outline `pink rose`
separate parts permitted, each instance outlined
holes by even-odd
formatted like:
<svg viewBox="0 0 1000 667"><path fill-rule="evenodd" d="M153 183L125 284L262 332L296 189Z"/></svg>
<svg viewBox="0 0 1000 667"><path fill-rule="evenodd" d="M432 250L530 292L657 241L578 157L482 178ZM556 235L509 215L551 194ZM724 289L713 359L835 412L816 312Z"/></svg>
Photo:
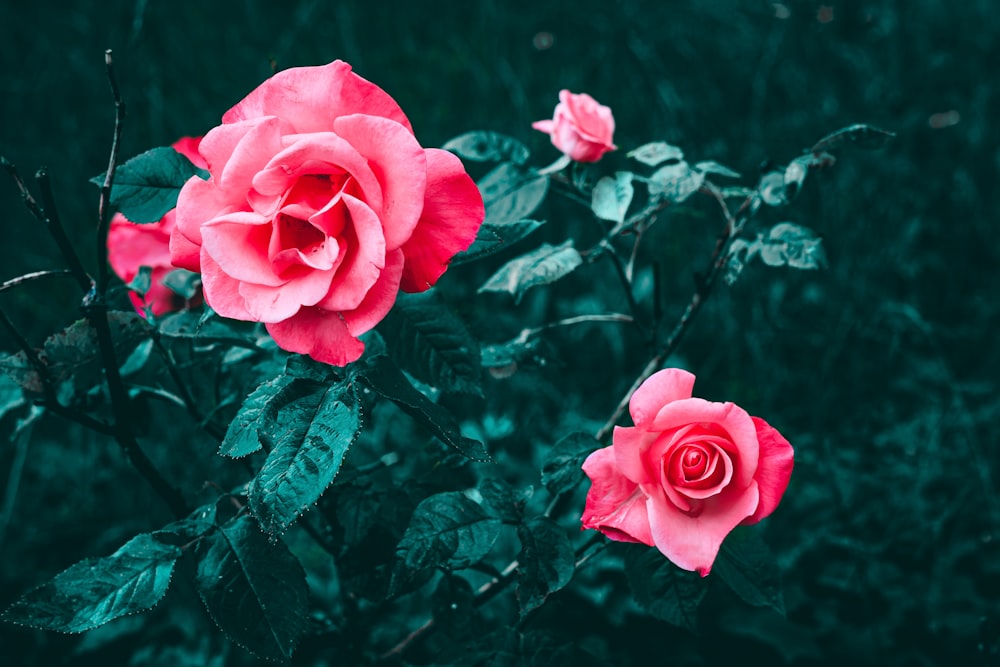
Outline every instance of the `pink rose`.
<svg viewBox="0 0 1000 667"><path fill-rule="evenodd" d="M571 159L581 162L596 162L606 153L617 148L612 142L615 124L610 108L600 104L588 94L574 94L564 89L559 92L560 103L556 106L553 119L538 121L532 124L533 128L549 134L553 145Z"/></svg>
<svg viewBox="0 0 1000 667"><path fill-rule="evenodd" d="M143 265L152 269L150 287L144 298L135 293L130 293L129 298L138 312L143 313L147 305L156 316L182 309L186 301L163 284L163 278L176 268L172 265L169 247L170 237L175 225L175 209L167 212L159 222L147 224L133 224L120 213L115 214L110 223L107 239L108 261L113 271L126 283L132 282ZM199 137L183 137L171 146L200 168L206 168L206 164L198 153Z"/></svg>
<svg viewBox="0 0 1000 667"><path fill-rule="evenodd" d="M774 511L786 489L793 467L793 451L789 443L772 427L732 403L719 403L691 397L695 376L681 369L664 369L648 378L631 397L630 412L636 427L615 427L613 445L593 452L582 466L592 482L582 519L583 527L599 530L613 540L654 545L680 568L708 575L724 537L739 524L754 524Z"/></svg>
<svg viewBox="0 0 1000 667"><path fill-rule="evenodd" d="M264 323L279 347L331 364L343 365L360 357L365 346L356 338L376 325L392 307L399 289L410 292L426 291L443 273L452 257L472 244L485 215L482 197L458 158L443 150L421 148L401 107L383 90L352 72L348 64L338 60L326 66L286 69L267 80L223 116L223 124L207 133L199 147L211 175L208 181L192 177L180 193L170 246L174 265L201 272L206 302L221 316Z"/></svg>

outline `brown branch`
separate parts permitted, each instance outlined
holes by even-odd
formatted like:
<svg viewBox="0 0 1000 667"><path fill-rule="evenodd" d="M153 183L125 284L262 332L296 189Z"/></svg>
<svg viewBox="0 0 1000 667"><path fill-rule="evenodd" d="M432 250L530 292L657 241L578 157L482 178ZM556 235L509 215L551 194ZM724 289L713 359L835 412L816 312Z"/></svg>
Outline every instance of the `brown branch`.
<svg viewBox="0 0 1000 667"><path fill-rule="evenodd" d="M108 167L101 190L98 211L97 255L98 259L98 288L101 293L105 291L109 275L107 257L107 245L106 241L111 215L110 197L116 168L124 119L126 115L126 107L121 95L116 79L112 56L112 52L109 48L105 53L105 60L108 79L115 105L115 122Z"/></svg>

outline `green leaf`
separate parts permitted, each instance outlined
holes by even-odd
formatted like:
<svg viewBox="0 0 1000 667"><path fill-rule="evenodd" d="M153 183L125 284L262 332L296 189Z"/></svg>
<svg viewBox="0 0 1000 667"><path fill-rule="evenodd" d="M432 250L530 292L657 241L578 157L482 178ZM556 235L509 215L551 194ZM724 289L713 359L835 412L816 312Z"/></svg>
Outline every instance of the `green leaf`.
<svg viewBox="0 0 1000 667"><path fill-rule="evenodd" d="M487 291L507 292L514 296L515 301L519 302L525 292L532 287L551 283L567 275L582 264L582 258L574 246L571 239L558 246L553 246L547 243L533 251L512 260L503 266L479 289L480 293Z"/></svg>
<svg viewBox="0 0 1000 667"><path fill-rule="evenodd" d="M281 409L278 416L279 431L274 446L249 488L249 505L263 528L270 533L281 533L303 512L316 502L337 475L347 451L360 433L362 420L360 402L351 384L339 383L324 388L319 387Z"/></svg>
<svg viewBox="0 0 1000 667"><path fill-rule="evenodd" d="M140 296L144 296L149 290L151 286L151 277L152 269L148 266L140 266L136 276L127 285L128 289L139 294Z"/></svg>
<svg viewBox="0 0 1000 667"><path fill-rule="evenodd" d="M240 458L257 451L264 445L274 448L270 438L279 410L289 403L315 391L315 384L287 375L281 375L259 385L246 399L229 426L219 450L220 455L235 458Z"/></svg>
<svg viewBox="0 0 1000 667"><path fill-rule="evenodd" d="M564 437L555 444L547 455L542 468L541 481L553 495L562 494L574 488L583 478L582 464L591 453L600 447L600 443L591 435L581 432L575 432Z"/></svg>
<svg viewBox="0 0 1000 667"><path fill-rule="evenodd" d="M738 528L729 534L724 541L712 569L712 574L716 575L723 581L744 601L755 606L769 606L784 616L785 609L777 561L767 546L760 538L756 530L748 528Z"/></svg>
<svg viewBox="0 0 1000 667"><path fill-rule="evenodd" d="M187 300L191 300L200 292L202 285L200 274L195 273L182 269L175 269L166 274L162 280L163 285L179 296Z"/></svg>
<svg viewBox="0 0 1000 667"><path fill-rule="evenodd" d="M524 238L532 232L542 226L545 222L534 220L527 219L503 224L484 223L478 231L476 240L469 249L455 256L452 260L452 264L459 264L476 260L501 252Z"/></svg>
<svg viewBox="0 0 1000 667"><path fill-rule="evenodd" d="M595 186L592 192L591 209L598 218L619 223L623 222L634 195L634 189L632 182L634 175L630 172L618 171L614 177L606 176L600 179Z"/></svg>
<svg viewBox="0 0 1000 667"><path fill-rule="evenodd" d="M18 624L41 629L70 633L84 632L126 615L147 611L160 601L168 588L175 562L183 554L178 547L160 540L157 533L137 535L109 557L82 561L72 566L45 584L25 595L4 612L3 619Z"/></svg>
<svg viewBox="0 0 1000 667"><path fill-rule="evenodd" d="M168 211L174 208L181 188L191 177L198 176L204 177L206 173L171 147L161 147L152 149L129 160L117 168L111 192L111 205L130 221L139 224L158 222ZM104 185L104 174L90 180L100 186Z"/></svg>
<svg viewBox="0 0 1000 667"><path fill-rule="evenodd" d="M516 490L504 480L492 478L483 478L477 488L486 504L493 509L496 516L507 522L519 522L524 514L524 506L533 494L533 488L529 486L522 489Z"/></svg>
<svg viewBox="0 0 1000 667"><path fill-rule="evenodd" d="M705 173L691 168L685 160L659 168L650 178L648 185L650 196L654 198L664 198L677 203L683 202L693 194L698 191L704 182Z"/></svg>
<svg viewBox="0 0 1000 667"><path fill-rule="evenodd" d="M494 132L486 131L473 131L461 135L450 140L442 146L443 149L451 151L463 158L475 161L508 161L516 165L524 164L530 155L529 150L518 140L508 136Z"/></svg>
<svg viewBox="0 0 1000 667"><path fill-rule="evenodd" d="M446 574L439 582L431 598L433 616L436 624L446 633L450 641L463 641L478 636L477 628L479 616L475 603L475 593L467 580L460 576Z"/></svg>
<svg viewBox="0 0 1000 667"><path fill-rule="evenodd" d="M481 364L479 344L457 313L433 292L409 295L401 294L378 330L386 340L390 355L402 367L419 380L446 392L466 393L481 396Z"/></svg>
<svg viewBox="0 0 1000 667"><path fill-rule="evenodd" d="M698 574L679 569L656 549L642 545L629 545L625 554L625 569L634 597L640 606L656 618L692 631L696 629L698 608L707 591L706 586Z"/></svg>
<svg viewBox="0 0 1000 667"><path fill-rule="evenodd" d="M38 356L46 368L49 380L55 385L71 380L77 388L88 389L103 379L103 368L97 334L87 319L81 319L46 340ZM149 324L135 311L108 311L107 316L116 354L119 359L124 359L140 341L149 337ZM43 393L43 380L22 352L0 358L0 368L26 390L35 393Z"/></svg>
<svg viewBox="0 0 1000 667"><path fill-rule="evenodd" d="M423 570L440 567L449 570L466 568L478 562L489 553L498 537L502 524L501 520L488 514L482 507L460 492L445 492L425 498L415 509L407 529L397 547L396 553L397 561L393 576L393 589L398 590L411 578Z"/></svg>
<svg viewBox="0 0 1000 667"><path fill-rule="evenodd" d="M874 150L882 147L897 135L893 133L867 124L855 124L824 136L808 151L814 153L825 151L835 150L846 145L852 145L867 150Z"/></svg>
<svg viewBox="0 0 1000 667"><path fill-rule="evenodd" d="M382 356L378 356L368 360L361 375L362 380L380 395L392 401L426 427L445 444L454 448L464 456L474 461L489 461L490 457L483 443L463 436L455 419L445 408L433 402L414 387L390 358Z"/></svg>
<svg viewBox="0 0 1000 667"><path fill-rule="evenodd" d="M282 540L269 541L251 517L243 515L211 532L199 542L197 550L198 559L196 586L209 614L222 631L237 644L263 658L280 661L288 660L306 628L308 620L308 591L304 570Z"/></svg>
<svg viewBox="0 0 1000 667"><path fill-rule="evenodd" d="M655 166L668 160L683 160L683 152L680 148L671 145L665 142L656 142L648 143L627 153L627 157L632 158L648 166Z"/></svg>
<svg viewBox="0 0 1000 667"><path fill-rule="evenodd" d="M707 174L714 174L731 178L738 178L742 177L739 173L715 161L700 161L693 166L694 170Z"/></svg>
<svg viewBox="0 0 1000 667"><path fill-rule="evenodd" d="M521 544L521 550L518 556L517 585L516 593L522 618L529 613L543 604L548 596L567 585L575 572L575 556L573 547L564 529L548 518L541 516L531 518L518 526L518 534Z"/></svg>
<svg viewBox="0 0 1000 667"><path fill-rule="evenodd" d="M541 358L538 353L541 343L539 338L530 338L526 340L518 337L506 342L483 346L481 355L483 367L488 369L492 376L498 378L508 377L514 373L521 364L538 363Z"/></svg>
<svg viewBox="0 0 1000 667"><path fill-rule="evenodd" d="M537 208L544 199L548 188L548 178L532 170L523 169L506 162L499 165L483 177L477 184L484 200L486 216L484 222L493 225L501 225L528 218Z"/></svg>
<svg viewBox="0 0 1000 667"><path fill-rule="evenodd" d="M788 266L792 268L808 270L821 268L826 265L826 259L821 240L812 230L786 221L773 226L766 235L762 234L759 238L760 245L758 253L764 263L770 266Z"/></svg>

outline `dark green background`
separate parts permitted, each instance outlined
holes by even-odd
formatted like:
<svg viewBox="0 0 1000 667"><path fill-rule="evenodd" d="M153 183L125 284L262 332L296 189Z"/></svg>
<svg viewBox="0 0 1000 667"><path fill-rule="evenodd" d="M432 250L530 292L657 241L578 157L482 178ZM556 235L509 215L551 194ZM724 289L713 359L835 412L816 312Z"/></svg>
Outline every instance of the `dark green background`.
<svg viewBox="0 0 1000 667"><path fill-rule="evenodd" d="M786 162L827 132L860 121L895 131L899 137L876 154L845 151L834 169L809 177L803 196L777 216L812 227L824 236L831 268L816 274L794 274L753 266L733 289L722 287L683 345L679 361L699 374L698 395L735 400L780 428L797 448L797 469L786 499L764 531L785 569L790 625L762 614L758 625L703 638L721 657L747 650L739 637L776 637L801 664L995 664L1000 624L1000 502L997 489L998 353L994 340L999 314L995 194L1000 158L997 126L1000 17L993 1L830 2L832 21L819 21L820 2L786 2L790 17L780 20L770 2L390 2L209 3L148 1L0 3L0 151L28 176L41 165L49 166L69 232L92 267L97 192L87 179L105 170L114 114L103 68L103 49L113 48L128 111L122 157L211 129L230 106L277 68L322 64L339 57L394 96L409 116L423 145L435 146L466 130L491 128L523 139L541 166L558 155L530 122L550 116L559 88L589 92L615 111L619 152L606 158L605 168L626 167L625 151L649 140L668 139L697 159L716 159L752 178L763 161ZM87 453L73 475L36 456L29 460L0 553L0 606L80 557L109 551L99 534L118 517L132 517L126 533L156 527L116 502L117 453L96 439L80 441ZM48 238L20 205L12 184L0 181L2 279L60 264ZM52 282L0 296L2 306L35 342L76 318L77 296L67 284ZM706 254L718 227L715 219L692 216L671 228L664 245L664 270L677 287L677 308L687 299L694 257ZM76 640L3 628L0 637L32 655L68 652ZM590 359L592 384L626 384L634 369L602 368ZM469 306L474 328L489 332L489 313ZM11 444L0 443L0 479L7 480ZM595 397L603 420L618 396ZM781 654L748 640L768 660ZM954 125L935 128L950 111Z"/></svg>

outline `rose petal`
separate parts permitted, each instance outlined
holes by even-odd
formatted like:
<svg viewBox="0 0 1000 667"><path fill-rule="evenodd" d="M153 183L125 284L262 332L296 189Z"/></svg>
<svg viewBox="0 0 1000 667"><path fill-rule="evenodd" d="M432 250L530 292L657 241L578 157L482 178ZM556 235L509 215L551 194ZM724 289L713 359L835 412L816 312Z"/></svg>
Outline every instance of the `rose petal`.
<svg viewBox="0 0 1000 667"><path fill-rule="evenodd" d="M531 126L532 128L548 134L552 134L554 125L553 120L549 119L533 122Z"/></svg>
<svg viewBox="0 0 1000 667"><path fill-rule="evenodd" d="M588 493L584 512L581 520L584 528L597 529L613 540L627 542L635 542L652 545L653 541L647 511L646 498L637 485L626 478L618 471L611 446L590 453L583 465L583 469L593 483Z"/></svg>
<svg viewBox="0 0 1000 667"><path fill-rule="evenodd" d="M176 209L175 227L172 233L171 246L172 260L174 264L197 272L197 268L191 269L188 265L197 266L197 258L190 257L190 245L200 248L202 244L201 226L203 222L236 209L226 202L226 195L217 187L217 183L212 180L206 181L197 177L192 177L183 185L179 194ZM179 243L176 251L173 246L177 236L183 236L189 243L185 244Z"/></svg>
<svg viewBox="0 0 1000 667"><path fill-rule="evenodd" d="M395 250L409 239L420 218L424 203L428 177L425 153L410 130L389 119L363 115L351 115L338 118L334 121L334 131L366 158L381 187L382 205L379 209L366 197L382 223L387 251Z"/></svg>
<svg viewBox="0 0 1000 667"><path fill-rule="evenodd" d="M200 261L204 295L206 303L218 314L224 317L247 321L254 321L253 317L247 309L245 299L240 293L240 283L224 272L206 251L202 250Z"/></svg>
<svg viewBox="0 0 1000 667"><path fill-rule="evenodd" d="M182 137L172 144L172 148L179 153L190 160L195 166L206 170L208 167L206 162L199 152L199 147L202 137L192 137L187 136Z"/></svg>
<svg viewBox="0 0 1000 667"><path fill-rule="evenodd" d="M345 229L343 236L338 240L344 259L337 269L326 298L318 304L321 308L336 312L353 310L359 307L368 292L378 279L386 262L385 242L382 236L382 228L376 215L366 203L345 193L342 198L352 221Z"/></svg>
<svg viewBox="0 0 1000 667"><path fill-rule="evenodd" d="M374 285L369 289L362 302L353 310L341 313L351 335L358 336L370 330L383 319L395 302L399 289L400 280L403 272L404 260L403 251L399 249L386 254L386 264Z"/></svg>
<svg viewBox="0 0 1000 667"><path fill-rule="evenodd" d="M758 446L756 429L750 416L740 407L732 403L711 402L698 398L688 398L667 403L644 428L654 431L667 431L693 423L706 423L715 426L728 436L734 447L732 454L736 468L733 483L742 489L749 486L753 479L758 465Z"/></svg>
<svg viewBox="0 0 1000 667"><path fill-rule="evenodd" d="M235 280L270 286L278 286L286 282L275 274L268 253L268 244L273 233L271 220L250 211L225 214L202 224L202 239L203 247L225 273Z"/></svg>
<svg viewBox="0 0 1000 667"><path fill-rule="evenodd" d="M410 238L403 247L406 259L401 289L408 292L421 292L432 286L445 271L451 259L456 253L466 250L474 241L485 216L485 209L481 194L459 159L448 151L429 148L426 152L428 180L426 195L419 223Z"/></svg>
<svg viewBox="0 0 1000 667"><path fill-rule="evenodd" d="M266 327L278 346L285 350L308 355L319 362L343 366L358 359L364 351L364 344L349 333L346 325L338 313L313 307L302 309L294 316L280 322L268 323Z"/></svg>
<svg viewBox="0 0 1000 667"><path fill-rule="evenodd" d="M246 196L253 178L281 148L280 121L276 118L261 118L234 124L218 126L207 133L199 145L199 151L204 156L213 179L227 196L227 202L238 210L245 210L247 206Z"/></svg>
<svg viewBox="0 0 1000 667"><path fill-rule="evenodd" d="M352 72L349 64L338 60L324 66L291 68L277 73L265 81L223 116L223 123L231 123L263 116L278 116L290 126L295 133L329 130L331 119L350 114L361 113L392 119L412 132L410 123L396 102L380 88Z"/></svg>
<svg viewBox="0 0 1000 667"><path fill-rule="evenodd" d="M755 479L759 488L760 500L756 511L742 522L746 524L756 523L772 513L779 503L788 485L794 466L794 454L790 443L775 429L762 419L753 416L753 422L756 428L760 454Z"/></svg>
<svg viewBox="0 0 1000 667"><path fill-rule="evenodd" d="M625 427L615 426L613 433L613 443L612 447L615 454L617 467L623 475L636 484L644 484L658 479L658 473L653 474L644 466L645 453L654 442L659 434L649 433L642 429L634 427Z"/></svg>
<svg viewBox="0 0 1000 667"><path fill-rule="evenodd" d="M655 545L665 556L680 568L691 571L696 571L703 577L709 573L722 543L726 536L748 516L755 511L759 498L756 483L744 489L729 488L723 494L703 502L700 514L693 516L679 511L662 495L651 495L647 505L651 531Z"/></svg>
<svg viewBox="0 0 1000 667"><path fill-rule="evenodd" d="M593 97L586 93L574 94L567 90L561 90L560 95L560 101L566 105L567 111L583 139L606 146L610 149L617 148L611 143L615 125L611 110L606 106L599 104Z"/></svg>
<svg viewBox="0 0 1000 667"><path fill-rule="evenodd" d="M132 280L136 275L140 266L147 266L153 268L170 266L169 231L173 226L174 214L172 210L166 214L161 222L143 225L133 224L119 213L115 214L110 223L107 240L108 252L108 261L114 272L126 283Z"/></svg>
<svg viewBox="0 0 1000 667"><path fill-rule="evenodd" d="M669 368L658 371L651 376L633 393L629 403L629 410L634 422L638 426L644 426L654 418L663 406L674 401L691 398L695 380L695 376L689 372L678 368Z"/></svg>

